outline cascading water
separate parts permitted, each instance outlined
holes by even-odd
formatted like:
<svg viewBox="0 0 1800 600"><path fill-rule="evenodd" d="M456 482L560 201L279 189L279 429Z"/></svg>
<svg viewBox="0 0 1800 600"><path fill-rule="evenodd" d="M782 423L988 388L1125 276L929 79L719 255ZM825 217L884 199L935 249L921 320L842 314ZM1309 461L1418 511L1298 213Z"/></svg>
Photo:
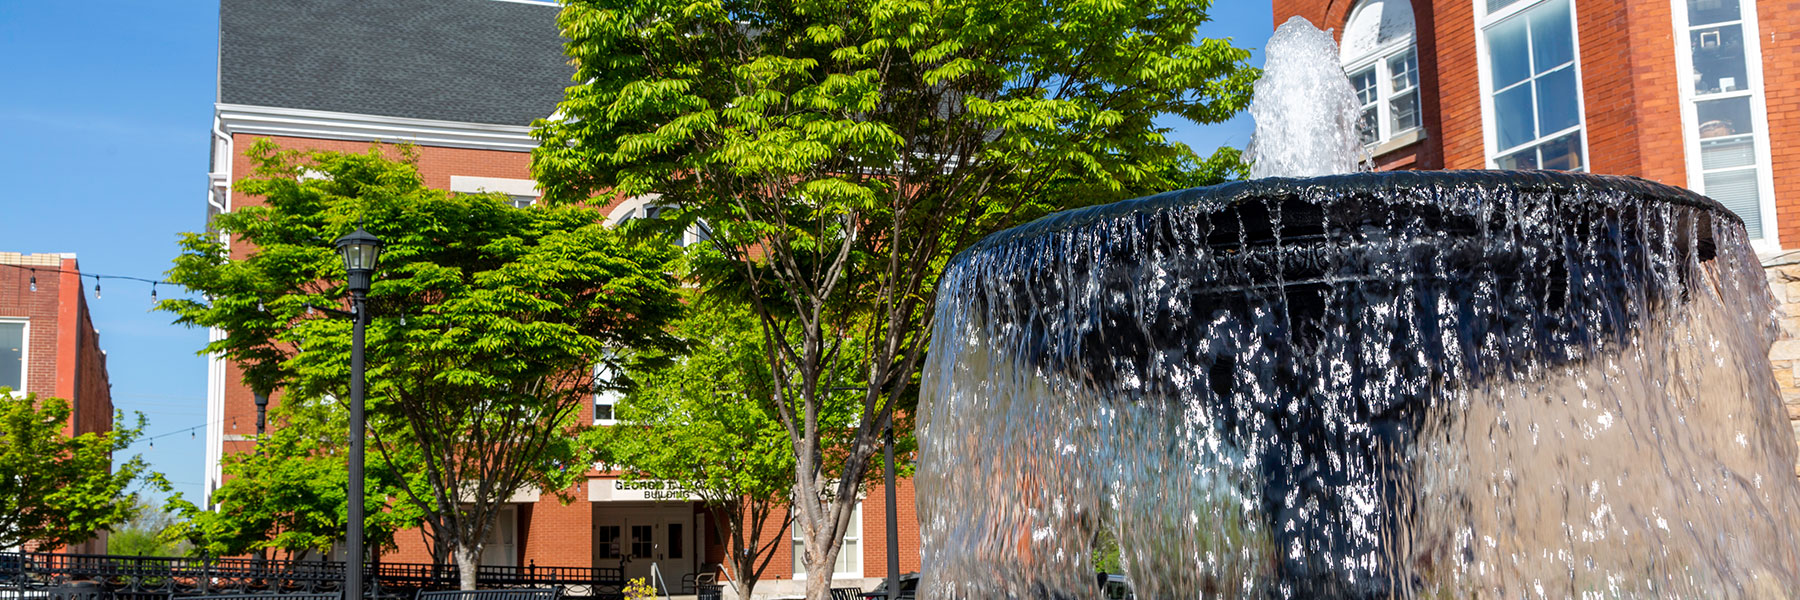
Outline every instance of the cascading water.
<svg viewBox="0 0 1800 600"><path fill-rule="evenodd" d="M1793 476L1795 453L1766 356L1773 335L1771 299L1738 219L1707 198L1638 179L1555 173L1361 173L1239 182L1064 213L995 235L956 257L946 269L920 403L918 487L925 598L1095 598L1093 544L1103 529L1116 538L1126 573L1139 598L1786 598L1800 587L1800 493Z"/></svg>

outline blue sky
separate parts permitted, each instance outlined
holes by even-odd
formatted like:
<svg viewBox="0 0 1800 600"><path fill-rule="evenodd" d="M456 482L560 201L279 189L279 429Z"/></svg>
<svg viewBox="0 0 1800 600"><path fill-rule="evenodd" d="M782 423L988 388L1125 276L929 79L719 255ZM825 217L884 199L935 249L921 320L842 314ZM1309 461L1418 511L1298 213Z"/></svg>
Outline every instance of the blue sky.
<svg viewBox="0 0 1800 600"><path fill-rule="evenodd" d="M81 2L0 1L0 78L11 92L0 96L0 178L9 188L0 195L1 251L77 253L83 272L157 278L168 268L180 233L203 228L210 123L216 83L217 3L199 0L96 0ZM141 412L148 418L146 437L128 452L142 455L192 500L200 494L205 416L205 362L194 353L205 344L205 332L171 324L169 315L150 311L150 285L106 280L97 299L88 280L86 291L102 348L106 349L115 405L128 413ZM1235 38L1239 46L1261 47L1272 30L1270 5L1262 1L1220 0L1204 36ZM1253 128L1247 114L1225 123L1205 127L1170 118L1176 137L1205 154L1218 145L1244 146ZM182 292L165 286L157 290L162 297Z"/></svg>

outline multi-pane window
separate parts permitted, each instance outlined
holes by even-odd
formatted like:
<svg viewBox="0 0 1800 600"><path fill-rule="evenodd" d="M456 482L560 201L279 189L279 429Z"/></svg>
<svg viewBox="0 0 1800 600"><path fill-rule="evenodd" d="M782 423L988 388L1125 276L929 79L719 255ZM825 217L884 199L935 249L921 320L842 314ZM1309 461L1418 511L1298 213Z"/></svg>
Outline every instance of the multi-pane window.
<svg viewBox="0 0 1800 600"><path fill-rule="evenodd" d="M1526 6L1484 28L1488 53L1489 99L1493 117L1494 163L1500 169L1545 169L1579 171L1586 170L1583 143L1583 128L1571 0L1549 0L1533 3L1522 1L1491 3L1507 7L1515 5Z"/></svg>
<svg viewBox="0 0 1800 600"><path fill-rule="evenodd" d="M1714 199L1743 218L1751 238L1763 238L1761 183L1768 168L1764 151L1759 149L1758 123L1762 110L1760 74L1753 68L1753 44L1747 44L1755 12L1754 0L1685 0L1685 24L1677 14L1677 31L1685 27L1684 41L1691 64L1687 94L1690 103L1687 127L1691 153L1697 151L1697 160L1690 158L1690 186Z"/></svg>
<svg viewBox="0 0 1800 600"><path fill-rule="evenodd" d="M26 323L13 321L0 321L0 388L8 388L15 392L24 392L25 359Z"/></svg>
<svg viewBox="0 0 1800 600"><path fill-rule="evenodd" d="M594 401L594 421L596 425L611 425L617 423L616 406L624 394L611 389L602 389L614 384L622 376L613 364L617 358L610 352L603 361L594 367L593 380L595 388Z"/></svg>
<svg viewBox="0 0 1800 600"><path fill-rule="evenodd" d="M1372 66L1349 75L1361 107L1358 123L1359 127L1359 136L1363 144L1372 144L1380 140L1378 79L1375 67Z"/></svg>
<svg viewBox="0 0 1800 600"><path fill-rule="evenodd" d="M622 549L620 545L622 526L618 525L602 525L596 528L599 557L603 559L616 559L621 557Z"/></svg>
<svg viewBox="0 0 1800 600"><path fill-rule="evenodd" d="M614 219L619 224L639 219L651 220L663 218L673 213L675 209L671 207L652 204L646 204L639 206L628 206L616 212ZM676 245L684 247L709 240L711 236L710 226L703 220L696 220L694 224L689 227L679 236L674 240Z"/></svg>
<svg viewBox="0 0 1800 600"><path fill-rule="evenodd" d="M1421 125L1418 64L1412 11L1408 0L1363 0L1352 13L1346 27L1340 55L1360 104L1359 135L1365 146L1390 140L1399 135L1419 129Z"/></svg>
<svg viewBox="0 0 1800 600"><path fill-rule="evenodd" d="M848 529L843 537L843 544L834 566L834 577L860 577L863 570L861 537L862 521L861 506L858 502L850 519ZM795 578L804 578L806 566L804 541L796 526L792 541Z"/></svg>
<svg viewBox="0 0 1800 600"><path fill-rule="evenodd" d="M630 555L634 558L654 558L654 527L650 525L630 525L631 538L630 543Z"/></svg>

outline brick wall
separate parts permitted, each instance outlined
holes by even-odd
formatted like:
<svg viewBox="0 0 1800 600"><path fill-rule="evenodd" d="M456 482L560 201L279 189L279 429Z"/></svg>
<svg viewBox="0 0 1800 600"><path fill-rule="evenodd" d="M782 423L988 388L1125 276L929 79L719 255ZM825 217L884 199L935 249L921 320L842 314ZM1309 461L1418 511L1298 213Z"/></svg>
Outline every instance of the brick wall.
<svg viewBox="0 0 1800 600"><path fill-rule="evenodd" d="M519 526L520 534L517 541L521 554L519 564L532 564L562 566L591 566L593 562L593 535L594 503L579 501L564 504L558 501L550 494L544 494L539 502L529 505L528 512L522 512ZM573 497L585 499L586 487L591 481L570 492Z"/></svg>
<svg viewBox="0 0 1800 600"><path fill-rule="evenodd" d="M1666 0L1632 0L1626 4L1628 42L1624 50L1630 55L1630 73L1634 98L1634 109L1629 121L1618 124L1622 129L1636 128L1636 169L1624 173L1675 186L1686 186L1686 169L1684 133L1682 129L1679 94L1680 74L1675 65L1676 41L1674 37L1671 3ZM1596 60L1596 69L1614 68ZM1589 60L1584 50L1584 67Z"/></svg>
<svg viewBox="0 0 1800 600"><path fill-rule="evenodd" d="M23 255L7 252L0 254L0 263L23 266L27 268L0 267L0 317L27 319L27 333L25 391L55 397L58 375L58 329L62 279L56 271L61 268L61 255L45 254ZM35 292L30 287L34 276L37 283Z"/></svg>
<svg viewBox="0 0 1800 600"><path fill-rule="evenodd" d="M99 345L99 336L93 326L86 302L76 259L57 254L36 254L0 253L0 264L13 265L0 269L0 318L27 319L25 392L68 400L72 406L71 424L64 431L77 434L111 430L112 408L105 356ZM36 280L36 292L31 289L34 276Z"/></svg>
<svg viewBox="0 0 1800 600"><path fill-rule="evenodd" d="M0 318L25 319L27 334L25 385L22 391L67 400L73 412L62 430L66 436L109 431L112 423L112 406L105 359L88 311L76 258L59 254L26 254L0 251L0 264L11 265L0 269ZM60 550L82 553L104 551L106 537L104 531L97 539Z"/></svg>
<svg viewBox="0 0 1800 600"><path fill-rule="evenodd" d="M1761 38L1764 85L1767 103L1779 236L1783 246L1789 248L1800 247L1800 36L1794 25L1800 22L1800 1L1758 0L1756 4Z"/></svg>

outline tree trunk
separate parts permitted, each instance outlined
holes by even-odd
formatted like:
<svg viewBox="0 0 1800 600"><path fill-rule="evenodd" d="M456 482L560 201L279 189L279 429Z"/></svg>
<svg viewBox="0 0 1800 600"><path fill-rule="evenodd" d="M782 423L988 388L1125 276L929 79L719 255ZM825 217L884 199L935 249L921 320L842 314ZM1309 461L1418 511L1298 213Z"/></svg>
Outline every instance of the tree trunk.
<svg viewBox="0 0 1800 600"><path fill-rule="evenodd" d="M808 555L806 593L807 600L831 600L830 593L836 555L828 557L812 555L809 548Z"/></svg>
<svg viewBox="0 0 1800 600"><path fill-rule="evenodd" d="M464 590L476 590L476 576L480 550L478 546L470 545L459 541L453 551L458 570L459 580L459 589Z"/></svg>

